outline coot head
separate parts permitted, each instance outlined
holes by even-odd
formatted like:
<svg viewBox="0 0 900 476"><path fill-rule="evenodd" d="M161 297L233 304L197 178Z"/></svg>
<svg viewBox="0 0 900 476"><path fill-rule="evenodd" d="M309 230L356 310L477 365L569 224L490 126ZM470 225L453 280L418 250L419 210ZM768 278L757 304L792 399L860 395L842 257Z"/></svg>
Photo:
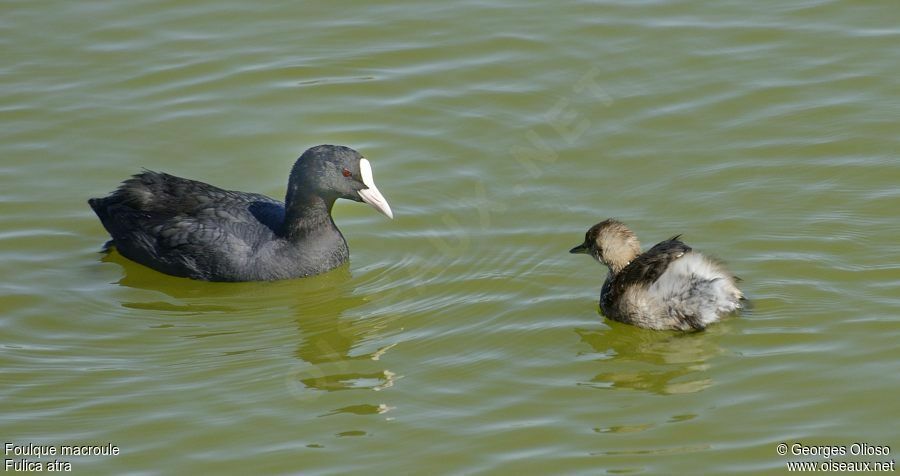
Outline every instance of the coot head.
<svg viewBox="0 0 900 476"><path fill-rule="evenodd" d="M569 251L574 254L588 254L597 260L613 269L620 269L633 259L640 254L640 244L634 233L622 223L614 219L607 219L593 226L586 232L584 242Z"/></svg>
<svg viewBox="0 0 900 476"><path fill-rule="evenodd" d="M288 188L288 202L294 197L308 193L312 193L331 200L342 198L367 203L388 217L393 218L392 211L387 201L375 185L370 162L354 149L345 146L327 145L320 145L306 150L295 164L291 172Z"/></svg>

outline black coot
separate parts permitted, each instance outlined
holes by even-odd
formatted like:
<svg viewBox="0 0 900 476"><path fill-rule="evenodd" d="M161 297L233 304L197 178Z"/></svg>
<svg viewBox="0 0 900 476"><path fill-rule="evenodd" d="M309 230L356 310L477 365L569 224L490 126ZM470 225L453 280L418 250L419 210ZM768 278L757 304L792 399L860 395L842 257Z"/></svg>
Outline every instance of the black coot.
<svg viewBox="0 0 900 476"><path fill-rule="evenodd" d="M205 183L147 170L125 181L108 197L90 199L89 203L112 238L111 243L126 257L167 274L209 281L251 281L284 279L314 275L333 269L348 260L349 251L345 240L330 215L335 199L341 198L368 203L391 219L392 209L374 184L370 162L356 151L345 146L321 145L306 150L292 167L284 203L260 194L224 190Z"/></svg>

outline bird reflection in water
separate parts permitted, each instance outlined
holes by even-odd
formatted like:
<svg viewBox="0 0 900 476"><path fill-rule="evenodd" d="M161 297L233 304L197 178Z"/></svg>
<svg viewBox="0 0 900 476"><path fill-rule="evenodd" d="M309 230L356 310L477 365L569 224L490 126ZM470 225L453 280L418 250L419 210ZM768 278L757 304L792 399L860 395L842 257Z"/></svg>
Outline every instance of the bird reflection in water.
<svg viewBox="0 0 900 476"><path fill-rule="evenodd" d="M125 308L148 310L180 316L199 316L206 318L214 314L220 314L272 321L274 316L286 316L298 330L297 345L293 355L296 360L284 378L287 390L294 399L305 400L316 399L329 392L351 390L379 391L392 387L400 377L386 367L380 360L395 344L384 344L383 335L390 325L390 317L364 315L363 309L369 298L355 291L358 283L353 280L347 264L320 276L285 281L236 283L212 283L168 276L132 262L113 250L101 260L116 263L125 271L117 283L124 287L153 292L146 301L122 301ZM196 321L168 322L160 327L187 326L193 330L187 337L195 338L247 332L248 328L237 328L209 330L208 319L200 323ZM392 409L387 404L375 401L341 407L321 416L343 413L360 414L382 414ZM243 352L222 348L222 354L232 355Z"/></svg>
<svg viewBox="0 0 900 476"><path fill-rule="evenodd" d="M605 370L581 385L605 389L643 391L660 395L694 393L710 387L713 383L706 373L709 366L708 360L723 352L716 342L716 335L722 333L723 328L712 328L703 333L680 334L642 329L614 322L610 322L611 329L594 330L576 329L582 341L592 347Z"/></svg>

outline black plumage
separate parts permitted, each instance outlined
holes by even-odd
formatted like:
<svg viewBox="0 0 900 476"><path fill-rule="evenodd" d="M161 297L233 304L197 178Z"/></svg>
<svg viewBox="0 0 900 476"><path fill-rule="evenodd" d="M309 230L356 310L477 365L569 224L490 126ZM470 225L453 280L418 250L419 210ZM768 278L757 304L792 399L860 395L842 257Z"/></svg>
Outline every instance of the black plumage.
<svg viewBox="0 0 900 476"><path fill-rule="evenodd" d="M125 257L171 275L214 281L242 281L282 279L313 275L335 268L347 260L349 253L345 240L333 221L331 211L334 201L339 198L368 202L390 217L390 207L371 182L371 169L367 161L355 150L341 146L322 145L309 149L297 160L292 170L284 203L260 194L225 190L202 182L146 170L125 181L109 197L89 199L89 203L112 238L111 242ZM375 204L372 197L381 201Z"/></svg>

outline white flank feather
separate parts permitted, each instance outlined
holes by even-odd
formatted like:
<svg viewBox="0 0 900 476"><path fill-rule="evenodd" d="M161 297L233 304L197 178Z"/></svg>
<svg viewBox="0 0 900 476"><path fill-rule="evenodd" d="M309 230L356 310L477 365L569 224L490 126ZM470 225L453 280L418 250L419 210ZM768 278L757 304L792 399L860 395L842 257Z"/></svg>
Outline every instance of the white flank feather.
<svg viewBox="0 0 900 476"><path fill-rule="evenodd" d="M667 304L670 314L693 315L700 318L701 323L705 326L717 321L723 316L740 308L742 295L735 285L734 278L717 263L699 253L691 252L671 263L667 269L648 290L648 294Z"/></svg>

